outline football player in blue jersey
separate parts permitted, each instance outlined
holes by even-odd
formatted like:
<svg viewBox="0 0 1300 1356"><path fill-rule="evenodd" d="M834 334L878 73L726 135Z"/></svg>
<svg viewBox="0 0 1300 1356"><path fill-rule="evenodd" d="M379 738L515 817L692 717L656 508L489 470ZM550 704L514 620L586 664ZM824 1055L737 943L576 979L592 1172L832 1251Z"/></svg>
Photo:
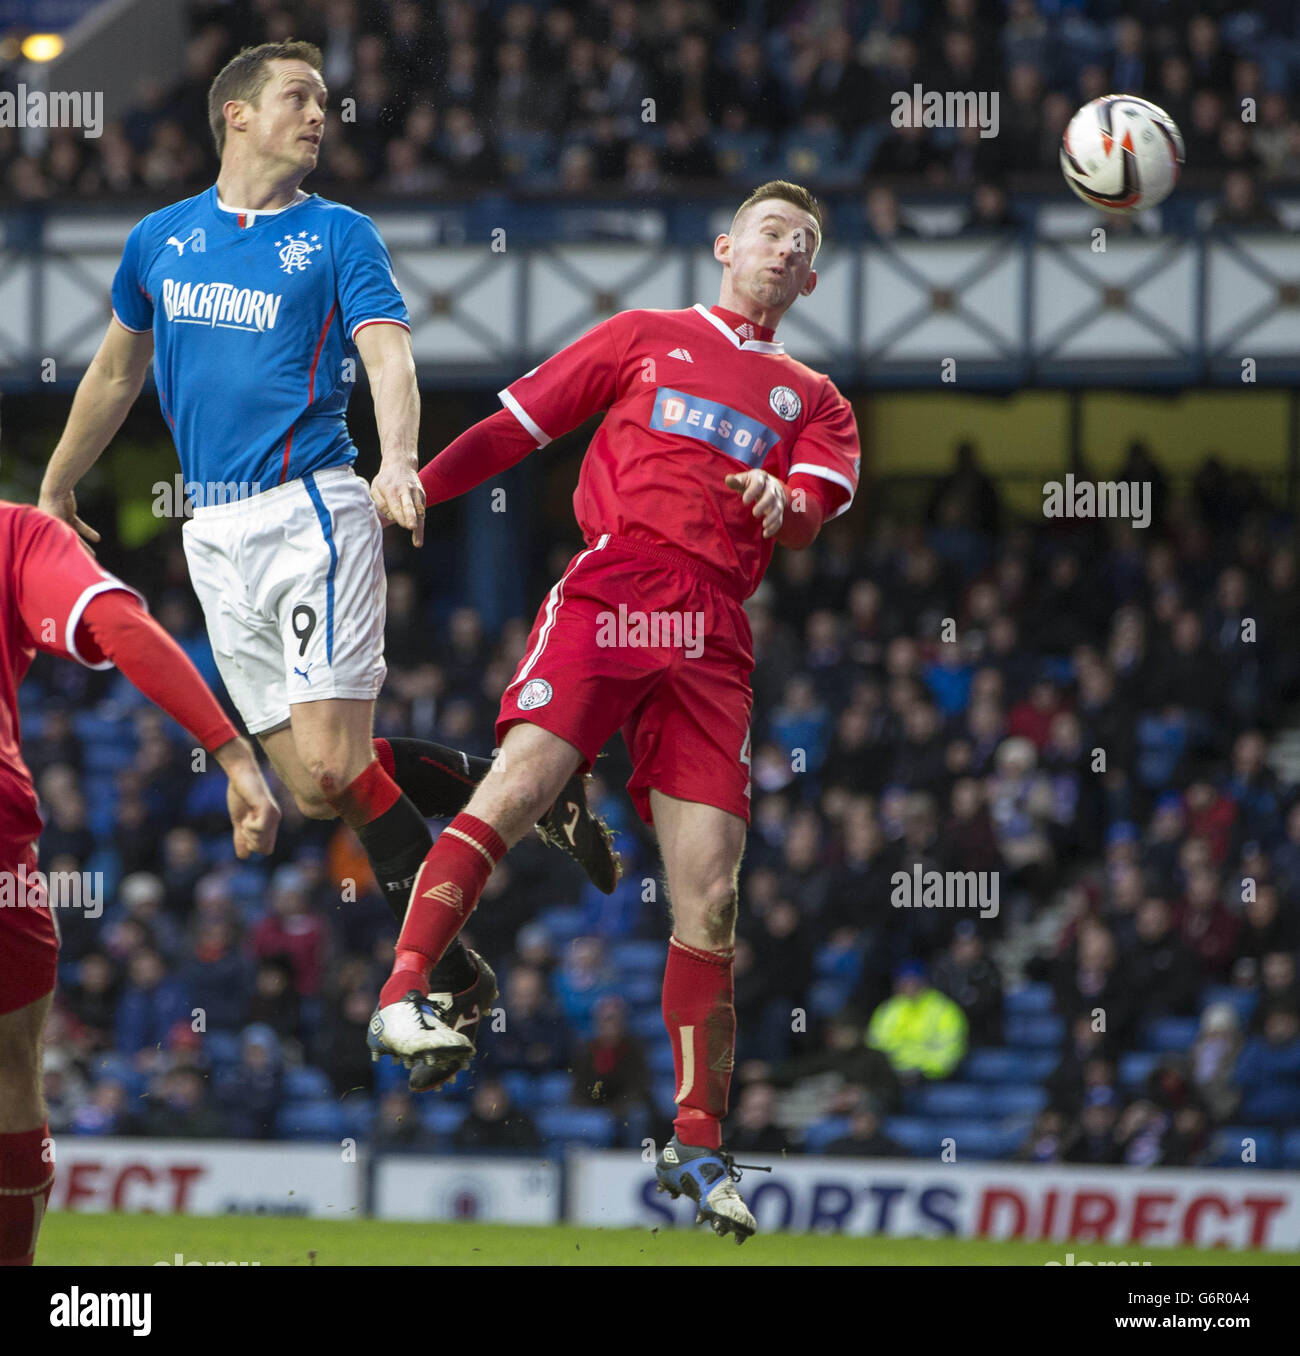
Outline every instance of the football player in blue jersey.
<svg viewBox="0 0 1300 1356"><path fill-rule="evenodd" d="M112 288L113 320L74 397L69 419L45 474L39 505L95 542L99 536L77 517L74 489L117 431L152 365L161 409L174 437L193 511L182 529L185 552L219 670L233 701L305 816L342 819L356 830L398 922L405 916L413 879L432 842L424 816L456 814L492 761L414 740L373 740L373 708L385 676L383 645L386 588L381 547L382 515L422 540L425 496L417 474L419 399L407 314L384 243L369 217L299 187L318 161L328 106L319 50L308 42L288 41L243 50L215 77L207 110L221 165L214 187L143 218L128 237ZM469 1063L479 1018L497 994L491 971L478 955L460 946L431 977L431 996L414 992L375 1015L370 1046L414 1064L413 1087L437 1086ZM575 777L539 826L544 838L574 855L600 889L613 890L618 868L607 833L587 808L581 781ZM358 356L371 383L382 460L370 486L352 470L356 452L344 419Z"/></svg>

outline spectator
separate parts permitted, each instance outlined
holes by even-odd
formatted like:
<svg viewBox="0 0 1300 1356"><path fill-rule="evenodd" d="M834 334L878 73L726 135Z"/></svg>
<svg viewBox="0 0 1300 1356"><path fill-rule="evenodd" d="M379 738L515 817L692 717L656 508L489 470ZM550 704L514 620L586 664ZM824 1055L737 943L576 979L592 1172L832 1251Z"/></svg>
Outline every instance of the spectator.
<svg viewBox="0 0 1300 1356"><path fill-rule="evenodd" d="M980 1046L996 1046L1002 1044L1002 1020L1003 992L1001 976L995 963L987 956L984 940L975 921L966 918L957 925L949 951L936 962L933 971L934 986L960 1005L967 1021L970 1044Z"/></svg>
<svg viewBox="0 0 1300 1356"><path fill-rule="evenodd" d="M625 1004L619 996L610 994L596 1004L594 1015L594 1037L577 1050L573 1067L573 1099L576 1105L603 1105L620 1118L626 1119L630 1113L646 1108L650 1102L649 1073L642 1044L627 1031Z"/></svg>
<svg viewBox="0 0 1300 1356"><path fill-rule="evenodd" d="M541 1139L530 1117L513 1107L504 1086L496 1080L488 1079L479 1082L472 1097L469 1114L454 1133L452 1143L457 1149L476 1151L499 1149L536 1149L541 1147Z"/></svg>
<svg viewBox="0 0 1300 1356"><path fill-rule="evenodd" d="M824 1155L863 1158L906 1158L905 1151L883 1131L879 1112L869 1097L863 1097L852 1112L847 1133L829 1142L822 1151Z"/></svg>
<svg viewBox="0 0 1300 1356"><path fill-rule="evenodd" d="M785 1132L776 1122L777 1099L775 1090L771 1084L764 1082L748 1083L741 1091L735 1110L727 1127L726 1142L731 1153L782 1156L792 1151L793 1146Z"/></svg>
<svg viewBox="0 0 1300 1356"><path fill-rule="evenodd" d="M967 1023L961 1007L927 983L923 965L909 961L895 971L895 995L880 1006L873 1015L868 1030L868 1043L885 1053L901 1078L914 1081L920 1078L941 1079L949 1076L964 1056L967 1048Z"/></svg>

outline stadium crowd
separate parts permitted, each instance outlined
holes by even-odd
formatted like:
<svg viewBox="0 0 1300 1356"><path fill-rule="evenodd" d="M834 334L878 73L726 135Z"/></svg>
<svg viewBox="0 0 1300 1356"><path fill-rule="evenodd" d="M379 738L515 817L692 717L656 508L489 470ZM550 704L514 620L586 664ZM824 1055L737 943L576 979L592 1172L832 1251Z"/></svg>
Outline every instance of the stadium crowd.
<svg viewBox="0 0 1300 1356"><path fill-rule="evenodd" d="M739 1044L728 1144L737 1152L932 1153L955 1116L1002 1118L967 1154L1095 1163L1237 1163L1243 1151L1224 1127L1300 1124L1300 785L1275 771L1276 730L1300 700L1300 609L1294 527L1251 479L1208 459L1184 494L1137 443L1119 477L1152 485L1153 524L1015 518L967 445L918 515L852 514L806 552L782 551L749 608L756 646L752 829L742 877L736 980ZM618 741L598 766L594 802L618 833L626 874L613 897L596 894L567 859L527 840L495 872L468 932L497 968L503 988L468 1086L413 1103L401 1068L368 1060L365 1028L392 950L392 923L350 830L298 816L289 797L274 859L236 864L223 831L223 781L121 679L39 659L24 690L24 746L46 813L42 868L104 873L103 910L62 908L62 977L49 1033L46 1078L52 1127L81 1133L335 1137L344 1129L395 1146L524 1148L572 1138L637 1145L670 1115L673 1081L658 1011L667 917L652 848L621 789L626 758ZM451 605L428 563L389 533L388 676L378 729L488 752L497 699L521 655L528 624L517 618L490 636L472 609ZM217 682L177 548L113 562L148 589L157 614ZM919 871L986 873L996 907L901 907L898 880Z"/></svg>
<svg viewBox="0 0 1300 1356"><path fill-rule="evenodd" d="M297 37L319 44L336 117L312 185L329 196L478 194L487 189L586 195L607 191L646 199L705 184L717 189L782 176L851 199L834 224L843 236L888 210L860 197L863 177L963 191L986 185L984 226L1015 220L997 188L1012 176L1055 175L1062 132L1075 107L1114 90L1144 95L1166 108L1185 133L1189 173L1225 183L1225 218L1249 225L1276 221L1256 185L1300 180L1300 16L1285 0L1176 6L1157 0L942 0L846 0L788 5L694 0L595 0L547 5L401 0L235 0L191 5L191 33L178 77L143 81L128 112L93 141L61 131L40 154L26 154L14 129L0 129L0 178L15 201L202 190L215 176L205 100L212 77L241 45ZM1000 91L997 135L981 136L979 128L896 127L892 97L917 85L928 91Z"/></svg>

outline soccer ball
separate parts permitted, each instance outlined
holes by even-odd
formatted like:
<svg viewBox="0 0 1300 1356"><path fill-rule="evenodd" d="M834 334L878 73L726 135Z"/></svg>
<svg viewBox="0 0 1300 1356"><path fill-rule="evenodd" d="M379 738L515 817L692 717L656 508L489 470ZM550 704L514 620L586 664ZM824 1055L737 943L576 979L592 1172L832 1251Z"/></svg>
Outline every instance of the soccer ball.
<svg viewBox="0 0 1300 1356"><path fill-rule="evenodd" d="M1147 100L1128 95L1108 95L1089 102L1072 117L1061 140L1060 164L1067 183L1082 200L1106 212L1124 214L1148 209L1166 199L1176 183L1184 161L1184 143L1179 129L1167 113Z"/></svg>

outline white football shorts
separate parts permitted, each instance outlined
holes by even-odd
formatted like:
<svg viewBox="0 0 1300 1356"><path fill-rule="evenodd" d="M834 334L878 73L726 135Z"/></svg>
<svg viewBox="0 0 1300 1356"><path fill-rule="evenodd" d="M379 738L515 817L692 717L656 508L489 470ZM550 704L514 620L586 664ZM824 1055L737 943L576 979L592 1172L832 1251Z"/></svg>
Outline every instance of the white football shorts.
<svg viewBox="0 0 1300 1356"><path fill-rule="evenodd" d="M193 586L201 604L216 662L227 690L251 734L265 733L287 723L291 704L334 698L375 700L388 670L383 659L386 591L379 518L365 481L346 466L313 472L242 500L196 508L181 532Z"/></svg>

